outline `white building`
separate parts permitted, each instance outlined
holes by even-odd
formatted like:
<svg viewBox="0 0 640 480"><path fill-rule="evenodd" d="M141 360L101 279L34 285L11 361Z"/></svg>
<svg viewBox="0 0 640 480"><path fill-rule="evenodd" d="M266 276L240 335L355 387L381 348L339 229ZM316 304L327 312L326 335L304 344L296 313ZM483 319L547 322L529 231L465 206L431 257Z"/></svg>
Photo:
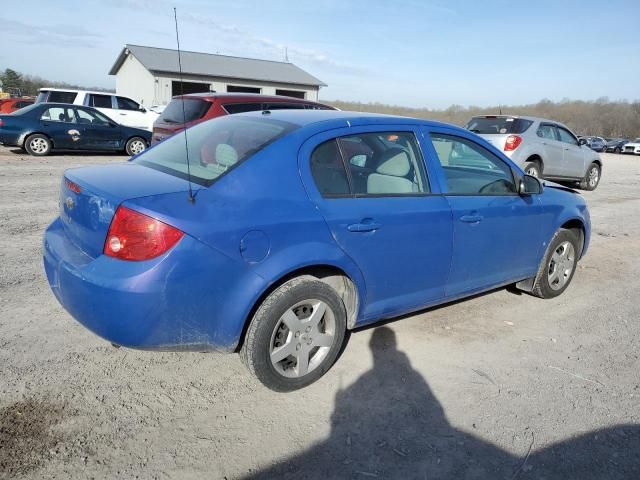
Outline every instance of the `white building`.
<svg viewBox="0 0 640 480"><path fill-rule="evenodd" d="M146 106L167 104L172 96L183 93L216 92L233 92L256 93L272 95L283 95L317 101L319 89L326 84L291 63L228 56L184 51L181 54L183 89L181 89L177 50L131 45L125 45L109 73L116 76L116 93L133 99Z"/></svg>

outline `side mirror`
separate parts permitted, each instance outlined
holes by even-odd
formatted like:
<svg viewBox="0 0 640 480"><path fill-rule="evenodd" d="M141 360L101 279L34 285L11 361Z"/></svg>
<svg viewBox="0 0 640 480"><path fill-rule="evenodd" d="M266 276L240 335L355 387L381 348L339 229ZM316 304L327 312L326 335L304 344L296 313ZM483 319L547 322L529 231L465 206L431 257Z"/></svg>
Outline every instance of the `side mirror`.
<svg viewBox="0 0 640 480"><path fill-rule="evenodd" d="M541 182L538 178L526 174L519 180L518 193L521 195L528 195L541 194L543 191L543 186Z"/></svg>
<svg viewBox="0 0 640 480"><path fill-rule="evenodd" d="M583 145L587 145L587 140L582 138L578 140L578 144L581 146Z"/></svg>
<svg viewBox="0 0 640 480"><path fill-rule="evenodd" d="M140 112L142 113L146 113L147 110L144 107L140 106L139 109Z"/></svg>

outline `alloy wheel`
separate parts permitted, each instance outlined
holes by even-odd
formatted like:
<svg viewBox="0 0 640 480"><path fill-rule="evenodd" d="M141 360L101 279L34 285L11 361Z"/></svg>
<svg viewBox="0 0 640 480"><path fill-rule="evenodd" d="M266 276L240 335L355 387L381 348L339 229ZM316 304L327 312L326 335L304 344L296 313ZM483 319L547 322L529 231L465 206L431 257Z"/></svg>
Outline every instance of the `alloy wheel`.
<svg viewBox="0 0 640 480"><path fill-rule="evenodd" d="M303 377L317 368L323 361L329 352L335 340L336 324L334 313L325 302L315 299L309 299L297 303L285 311L277 323L271 336L269 355L272 365L280 375L291 378Z"/></svg>
<svg viewBox="0 0 640 480"><path fill-rule="evenodd" d="M134 140L130 145L130 149L131 153L135 155L140 153L145 150L146 146L143 141L139 140Z"/></svg>
<svg viewBox="0 0 640 480"><path fill-rule="evenodd" d="M46 140L42 138L38 137L39 138L35 138L30 141L29 145L32 151L38 154L42 154L47 152L48 148L48 144Z"/></svg>
<svg viewBox="0 0 640 480"><path fill-rule="evenodd" d="M575 264L575 250L572 244L568 241L564 241L557 247L551 257L548 267L548 282L551 289L556 290L562 289L571 277Z"/></svg>
<svg viewBox="0 0 640 480"><path fill-rule="evenodd" d="M588 179L588 183L591 188L595 188L597 186L599 179L599 171L598 167L594 166L589 170Z"/></svg>

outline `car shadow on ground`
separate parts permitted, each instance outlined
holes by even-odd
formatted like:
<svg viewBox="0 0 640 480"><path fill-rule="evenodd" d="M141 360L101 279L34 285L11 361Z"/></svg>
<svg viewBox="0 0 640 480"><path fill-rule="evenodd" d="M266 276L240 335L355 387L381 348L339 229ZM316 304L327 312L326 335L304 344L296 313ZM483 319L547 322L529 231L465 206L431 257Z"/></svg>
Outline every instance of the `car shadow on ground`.
<svg viewBox="0 0 640 480"><path fill-rule="evenodd" d="M66 150L54 150L47 155L47 157L64 156L82 156L86 157L88 156L92 157L97 156L125 156L125 152L111 151L88 151ZM10 148L9 151L14 154L29 155L27 151L23 149L17 148Z"/></svg>
<svg viewBox="0 0 640 480"><path fill-rule="evenodd" d="M396 348L395 333L385 325L374 330L370 343L374 366L354 383L336 394L334 411L331 418L332 429L328 439L317 444L305 451L245 477L255 479L287 478L314 479L361 478L422 479L428 478L465 479L630 479L640 479L640 425L622 425L574 437L540 450L536 450L534 433L527 441L532 447L520 458L474 435L454 428L448 421L441 405L422 376L413 369L407 356Z"/></svg>

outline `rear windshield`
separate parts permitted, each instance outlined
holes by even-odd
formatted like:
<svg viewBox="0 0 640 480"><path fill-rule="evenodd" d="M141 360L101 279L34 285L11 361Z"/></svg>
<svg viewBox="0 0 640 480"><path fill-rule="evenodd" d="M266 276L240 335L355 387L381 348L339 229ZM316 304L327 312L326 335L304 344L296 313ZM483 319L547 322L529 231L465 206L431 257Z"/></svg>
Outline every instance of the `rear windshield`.
<svg viewBox="0 0 640 480"><path fill-rule="evenodd" d="M208 110L211 105L211 103L201 99L194 99L184 98L184 117L183 114L183 99L172 99L160 116L159 120L166 123L174 123L178 124L191 122L202 118Z"/></svg>
<svg viewBox="0 0 640 480"><path fill-rule="evenodd" d="M271 119L236 116L225 116L201 123L176 134L136 157L132 162L152 168L186 179L188 170L186 161L185 138L186 133L189 155L189 167L192 181L204 186L209 186L219 177L282 136L294 130L296 126L290 123Z"/></svg>
<svg viewBox="0 0 640 480"><path fill-rule="evenodd" d="M77 96L77 92L45 90L42 90L38 95L35 102L38 103L46 102L55 103L65 103L72 104L75 100Z"/></svg>
<svg viewBox="0 0 640 480"><path fill-rule="evenodd" d="M493 117L474 117L467 123L466 128L473 133L482 134L521 134L529 128L533 122L532 121L519 118L505 117Z"/></svg>

